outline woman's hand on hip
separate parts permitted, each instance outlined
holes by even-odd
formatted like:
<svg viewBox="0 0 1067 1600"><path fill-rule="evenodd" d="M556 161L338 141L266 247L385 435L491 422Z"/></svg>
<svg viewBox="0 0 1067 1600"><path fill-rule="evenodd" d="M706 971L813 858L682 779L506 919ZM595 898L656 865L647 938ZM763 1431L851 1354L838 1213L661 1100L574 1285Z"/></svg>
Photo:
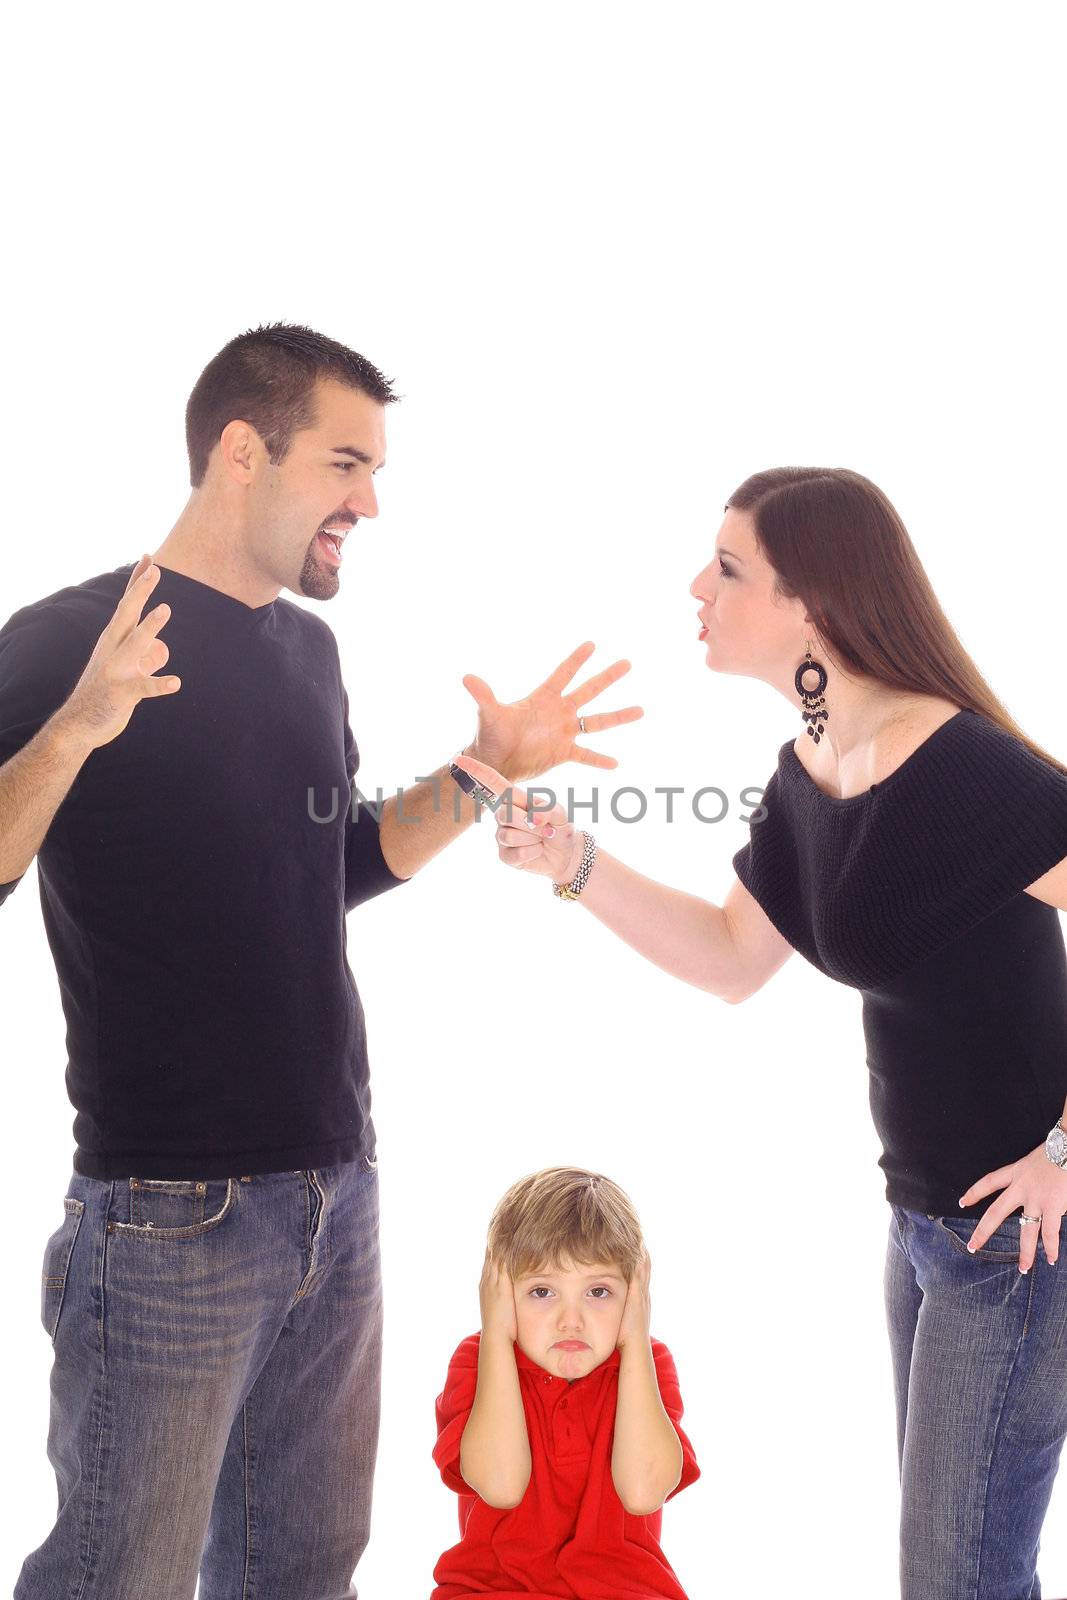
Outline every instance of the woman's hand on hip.
<svg viewBox="0 0 1067 1600"><path fill-rule="evenodd" d="M1035 1260L1039 1233L1050 1265L1057 1261L1061 1220L1067 1209L1067 1172L1050 1162L1043 1143L1019 1161L986 1174L960 1196L960 1205L971 1205L1000 1189L1002 1193L982 1216L969 1241L968 1249L976 1251L1013 1211L1021 1206L1023 1215L1042 1218L1040 1225L1025 1223L1020 1225L1019 1269L1026 1273Z"/></svg>

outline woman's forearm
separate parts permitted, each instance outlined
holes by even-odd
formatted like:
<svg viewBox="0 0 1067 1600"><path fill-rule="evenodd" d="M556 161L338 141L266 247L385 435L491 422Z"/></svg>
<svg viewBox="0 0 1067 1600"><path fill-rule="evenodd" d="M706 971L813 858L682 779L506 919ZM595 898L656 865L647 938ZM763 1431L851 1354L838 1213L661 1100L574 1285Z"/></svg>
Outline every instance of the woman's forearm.
<svg viewBox="0 0 1067 1600"><path fill-rule="evenodd" d="M463 1478L485 1503L501 1509L518 1505L526 1491L533 1466L513 1345L509 1337L486 1337L484 1330L479 1345L477 1386L474 1403L464 1429L460 1450L460 1470Z"/></svg>
<svg viewBox="0 0 1067 1600"><path fill-rule="evenodd" d="M596 860L577 901L635 950L671 975L727 1000L740 995L741 983L738 958L723 909L707 900L641 875L598 847Z"/></svg>
<svg viewBox="0 0 1067 1600"><path fill-rule="evenodd" d="M616 1490L626 1510L633 1516L648 1515L659 1509L681 1479L683 1455L679 1437L662 1403L650 1344L647 1339L624 1344L621 1353L611 1467Z"/></svg>

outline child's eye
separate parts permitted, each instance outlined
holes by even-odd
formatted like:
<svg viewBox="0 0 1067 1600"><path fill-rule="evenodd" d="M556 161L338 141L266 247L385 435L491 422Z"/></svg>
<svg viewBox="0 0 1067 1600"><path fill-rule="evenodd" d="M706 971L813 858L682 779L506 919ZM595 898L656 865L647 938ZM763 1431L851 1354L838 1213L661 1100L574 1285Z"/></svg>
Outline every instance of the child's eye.
<svg viewBox="0 0 1067 1600"><path fill-rule="evenodd" d="M593 1296L599 1299L606 1299L611 1297L612 1291L606 1286L595 1286L589 1291Z"/></svg>
<svg viewBox="0 0 1067 1600"><path fill-rule="evenodd" d="M530 1290L531 1297L538 1298L543 1298L551 1295L551 1290L545 1286L537 1286Z"/></svg>

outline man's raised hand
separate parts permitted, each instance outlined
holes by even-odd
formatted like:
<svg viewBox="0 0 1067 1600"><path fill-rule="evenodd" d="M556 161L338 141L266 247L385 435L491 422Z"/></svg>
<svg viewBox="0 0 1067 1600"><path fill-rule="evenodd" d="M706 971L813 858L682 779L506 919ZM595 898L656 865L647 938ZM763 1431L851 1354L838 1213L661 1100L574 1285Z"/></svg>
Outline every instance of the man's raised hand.
<svg viewBox="0 0 1067 1600"><path fill-rule="evenodd" d="M170 657L166 643L157 636L170 616L170 607L163 603L142 618L142 613L161 574L146 554L137 563L114 613L99 637L81 677L53 720L91 750L112 741L126 728L135 707L141 699L175 693L181 686L177 676L154 676Z"/></svg>

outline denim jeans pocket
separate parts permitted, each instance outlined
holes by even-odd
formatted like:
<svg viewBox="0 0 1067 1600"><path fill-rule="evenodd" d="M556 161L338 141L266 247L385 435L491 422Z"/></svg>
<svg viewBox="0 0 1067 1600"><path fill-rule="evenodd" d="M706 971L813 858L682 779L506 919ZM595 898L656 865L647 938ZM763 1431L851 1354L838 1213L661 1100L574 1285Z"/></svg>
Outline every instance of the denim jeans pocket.
<svg viewBox="0 0 1067 1600"><path fill-rule="evenodd" d="M126 1202L116 1199L126 1216L113 1215L108 1222L108 1232L159 1240L197 1237L217 1227L227 1216L237 1201L237 1180L230 1178L207 1180L161 1180L133 1176L128 1181Z"/></svg>
<svg viewBox="0 0 1067 1600"><path fill-rule="evenodd" d="M976 1217L943 1216L935 1218L942 1233L960 1253L978 1259L1018 1262L1020 1251L1020 1226L1017 1219L1008 1218L993 1232L979 1249L973 1252L968 1251L968 1243L980 1219Z"/></svg>
<svg viewBox="0 0 1067 1600"><path fill-rule="evenodd" d="M63 1222L48 1240L45 1247L41 1288L41 1321L50 1339L54 1344L65 1293L70 1260L84 1211L84 1201L67 1195L63 1202L65 1213Z"/></svg>

